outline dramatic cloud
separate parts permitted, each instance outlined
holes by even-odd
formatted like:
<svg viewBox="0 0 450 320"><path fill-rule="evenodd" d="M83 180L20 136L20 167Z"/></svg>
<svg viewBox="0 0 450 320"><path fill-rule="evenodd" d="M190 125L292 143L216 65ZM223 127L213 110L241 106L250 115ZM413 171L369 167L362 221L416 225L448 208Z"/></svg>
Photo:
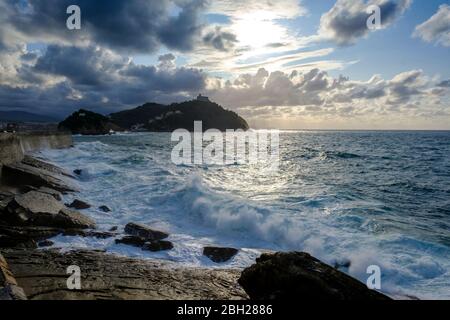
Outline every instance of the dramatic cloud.
<svg viewBox="0 0 450 320"><path fill-rule="evenodd" d="M367 26L367 21L370 15L366 12L369 5L376 5L380 7L381 13L381 22L383 29L394 22L396 18L400 16L411 4L412 0L373 0L366 2L362 0L338 0L331 10L323 15L321 19L319 31L319 36L333 41L340 45L349 45L353 44L360 38L367 36L371 30Z"/></svg>
<svg viewBox="0 0 450 320"><path fill-rule="evenodd" d="M436 14L433 15L430 19L416 27L415 31L413 35L422 39L427 42L434 42L450 48L450 6L446 4L440 6Z"/></svg>
<svg viewBox="0 0 450 320"><path fill-rule="evenodd" d="M124 58L110 50L91 46L85 47L50 45L43 56L32 59L32 63L22 64L17 68L14 83L10 81L0 81L0 106L5 109L46 110L53 107L54 113L66 114L80 107L90 108L100 112L108 112L127 107L133 107L146 102L155 101L166 103L188 98L201 91L205 86L205 75L198 70L187 68L177 68L174 62L176 58L172 53L160 56L158 66L137 65L128 58ZM32 54L25 52L18 52L17 57L31 58Z"/></svg>
<svg viewBox="0 0 450 320"><path fill-rule="evenodd" d="M183 51L191 50L201 34L202 26L199 20L199 14L204 8L205 0L164 0L158 1L136 0L38 0L26 0L19 2L12 0L4 0L3 9L8 12L6 21L1 21L21 33L26 39L37 39L45 41L58 41L66 43L94 43L124 52L150 53L156 51L162 44L168 48ZM82 29L74 31L68 30L66 26L67 15L66 8L71 5L77 5L81 8L82 20Z"/></svg>
<svg viewBox="0 0 450 320"><path fill-rule="evenodd" d="M208 81L209 95L224 105L237 107L239 111L249 117L264 117L271 118L282 110L282 114L286 117L312 114L326 116L352 117L366 115L377 115L402 111L406 115L413 113L431 114L436 111L435 106L430 107L430 101L435 105L439 105L441 101L448 100L450 89L444 86L445 82L438 84L426 77L421 70L414 70L398 74L390 80L385 80L378 76L374 76L368 82L352 81L345 77L333 78L323 71L316 69L305 72L294 71L289 74L277 71L271 73L264 69L260 69L257 73L240 75L236 80L225 82L211 79Z"/></svg>
<svg viewBox="0 0 450 320"><path fill-rule="evenodd" d="M213 30L209 31L203 38L204 43L208 44L218 50L223 51L230 51L235 45L238 41L236 35L230 32L222 31L221 27L217 26Z"/></svg>
<svg viewBox="0 0 450 320"><path fill-rule="evenodd" d="M137 0L0 0L0 108L29 111L46 114L64 116L79 108L87 108L104 114L151 102L168 103L190 99L201 92L228 108L235 109L251 122L269 126L303 126L305 117L312 123L318 119L328 119L329 123L324 127L335 127L335 121L354 121L358 127L363 116L367 118L367 123L379 116L389 117L397 115L399 119L431 119L435 116L447 127L450 105L450 87L448 78L428 77L420 69L400 73L390 79L375 75L367 81L355 81L343 76L333 77L327 72L339 70L358 62L356 57L340 55L339 48L325 45L324 40L330 40L342 46L349 45L368 35L366 8L373 4L380 6L383 28L393 24L411 4L411 0L338 0L330 11L321 16L318 34L310 36L303 35L300 21L307 12L299 0L163 0L159 1ZM434 16L416 28L415 36L445 46L449 46L449 5L442 5ZM66 28L66 7L74 4L81 6L82 30L71 31ZM363 51L360 62L365 63Z"/></svg>

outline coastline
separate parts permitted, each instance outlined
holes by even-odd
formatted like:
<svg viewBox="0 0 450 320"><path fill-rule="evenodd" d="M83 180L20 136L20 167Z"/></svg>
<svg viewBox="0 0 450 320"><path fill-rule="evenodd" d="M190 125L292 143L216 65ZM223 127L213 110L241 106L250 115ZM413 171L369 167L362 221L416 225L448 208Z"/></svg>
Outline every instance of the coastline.
<svg viewBox="0 0 450 320"><path fill-rule="evenodd" d="M145 260L122 257L98 251L71 251L64 253L51 249L45 251L41 248L49 245L48 239L60 234L99 238L117 237L122 234L116 232L119 227L109 232L96 231L95 221L61 202L61 194L77 192L76 188L69 182L77 176L42 160L30 157L27 153L44 148L64 148L70 146L66 136L61 144L39 143L28 149L22 148L23 156L19 156L15 162L9 160L3 164L0 205L0 246L12 283L23 289L24 295L16 294L8 289L10 299L20 299L26 296L30 299L154 299L193 300L216 299L224 300L277 298L272 292L279 292L280 288L271 287L269 280L261 283L257 274L267 274L270 279L278 277L273 271L282 268L288 268L276 284L282 286L283 297L299 290L290 286L298 281L302 284L308 279L307 285L302 287L301 296L308 297L310 291L317 292L318 299L387 299L387 297L368 289L360 282L321 262L306 254L288 253L276 255L266 255L250 268L246 269L187 267L179 263L167 262L154 259ZM160 250L162 244L167 244L166 235L155 238L159 231L138 225L137 234L126 225L124 233L129 235L118 240L125 244L142 246L150 244ZM83 288L77 291L67 289L67 267L73 264L80 265ZM217 262L226 257L230 248L212 248L212 256L219 254ZM144 236L141 231L154 237L136 245L136 240L141 241ZM293 267L300 268L301 273L288 274ZM317 268L322 269L321 274L315 274ZM9 284L3 288L12 288Z"/></svg>

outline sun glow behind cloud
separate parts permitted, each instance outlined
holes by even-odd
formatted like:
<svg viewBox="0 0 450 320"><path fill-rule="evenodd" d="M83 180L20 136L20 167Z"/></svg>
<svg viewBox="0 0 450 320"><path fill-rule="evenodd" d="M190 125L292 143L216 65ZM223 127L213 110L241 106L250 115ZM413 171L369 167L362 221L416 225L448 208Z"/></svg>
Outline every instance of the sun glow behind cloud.
<svg viewBox="0 0 450 320"><path fill-rule="evenodd" d="M230 29L236 34L240 45L245 47L249 47L252 52L257 51L264 48L265 50L270 44L281 43L288 41L289 37L286 29L283 27L273 22L273 20L268 18L272 15L265 11L259 11L245 14L234 22Z"/></svg>

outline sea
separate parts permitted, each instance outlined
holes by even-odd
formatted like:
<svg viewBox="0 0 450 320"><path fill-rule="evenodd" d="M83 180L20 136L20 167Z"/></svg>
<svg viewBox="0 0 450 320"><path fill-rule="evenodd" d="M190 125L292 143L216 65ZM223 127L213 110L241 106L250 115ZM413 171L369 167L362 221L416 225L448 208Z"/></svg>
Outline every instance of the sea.
<svg viewBox="0 0 450 320"><path fill-rule="evenodd" d="M74 148L63 150L47 150L37 154L70 171L81 168L81 175L76 181L81 193L65 196L66 203L76 198L90 203L93 207L82 212L94 219L102 231L118 225L120 233L128 222L137 222L168 232L175 247L170 251L153 253L129 246L115 244L115 238L103 239L59 236L53 239L56 247L62 250L97 249L124 256L174 261L186 266L216 268L244 268L250 266L263 251L298 251L307 252L331 265L341 266L341 270L365 283L369 276L367 268L374 265L381 269L381 291L394 297L416 297L422 299L450 299L450 132L414 131L281 131L279 137L279 164L277 170L267 170L264 163L233 163L225 165L176 165L170 160L174 144L169 133L132 133L107 136L74 136ZM218 265L202 255L203 246L239 247L240 253L229 262ZM104 204L113 211L106 213L97 209Z"/></svg>

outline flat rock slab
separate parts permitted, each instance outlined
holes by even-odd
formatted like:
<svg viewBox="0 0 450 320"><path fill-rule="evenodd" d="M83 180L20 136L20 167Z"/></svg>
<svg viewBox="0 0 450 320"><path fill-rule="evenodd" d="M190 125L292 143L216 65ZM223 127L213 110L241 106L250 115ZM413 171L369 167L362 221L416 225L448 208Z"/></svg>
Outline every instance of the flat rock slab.
<svg viewBox="0 0 450 320"><path fill-rule="evenodd" d="M37 188L46 187L64 193L78 191L76 187L72 186L69 182L65 180L63 176L56 173L22 163L12 164L3 166L2 175L2 179L8 184L14 186L22 186L29 185Z"/></svg>
<svg viewBox="0 0 450 320"><path fill-rule="evenodd" d="M27 155L25 155L21 162L27 165L37 168L42 169L47 171L58 175L62 175L71 178L76 178L71 174L66 171L67 170L62 169L57 166L47 162L31 156Z"/></svg>
<svg viewBox="0 0 450 320"><path fill-rule="evenodd" d="M33 213L46 213L50 214L57 215L63 207L63 205L55 199L51 195L34 191L32 191L25 194L15 196L14 200L18 205L24 209Z"/></svg>
<svg viewBox="0 0 450 320"><path fill-rule="evenodd" d="M40 226L62 228L79 228L86 229L95 227L94 221L78 212L68 209L49 194L35 191L31 191L25 194L18 195L10 202L0 215L0 219L12 225L21 226Z"/></svg>
<svg viewBox="0 0 450 320"><path fill-rule="evenodd" d="M176 264L150 260L141 260L119 257L99 252L85 251L80 251L63 254L53 250L5 250L4 255L18 283L24 290L28 299L41 300L68 300L72 299L87 300L104 299L123 300L160 300L164 299L181 300L202 300L206 299L233 300L247 299L248 297L237 283L241 270L226 270L187 268L183 268ZM81 290L68 290L66 283L68 277L66 270L69 265L78 265L81 270Z"/></svg>

